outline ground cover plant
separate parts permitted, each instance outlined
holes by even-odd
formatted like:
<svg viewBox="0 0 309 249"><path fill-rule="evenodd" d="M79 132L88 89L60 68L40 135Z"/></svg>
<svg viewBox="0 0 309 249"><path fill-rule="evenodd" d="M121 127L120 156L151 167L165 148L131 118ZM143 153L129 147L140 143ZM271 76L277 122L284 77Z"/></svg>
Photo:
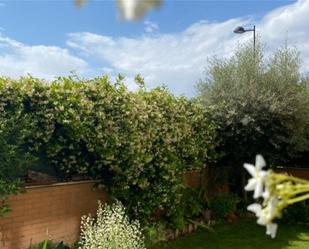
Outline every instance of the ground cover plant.
<svg viewBox="0 0 309 249"><path fill-rule="evenodd" d="M280 224L280 230L275 240L265 236L264 228L257 226L255 220L246 220L240 220L233 224L219 224L215 226L213 231L208 231L202 230L193 234L170 243L153 246L151 249L162 249L166 248L171 249L238 249L258 249L262 248L273 249L307 249L309 244L309 229L308 225L286 225Z"/></svg>

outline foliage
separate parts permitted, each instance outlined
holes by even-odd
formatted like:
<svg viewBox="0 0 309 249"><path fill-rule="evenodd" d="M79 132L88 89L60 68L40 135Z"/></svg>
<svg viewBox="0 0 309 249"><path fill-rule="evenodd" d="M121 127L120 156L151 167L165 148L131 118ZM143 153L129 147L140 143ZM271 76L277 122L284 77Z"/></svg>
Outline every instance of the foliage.
<svg viewBox="0 0 309 249"><path fill-rule="evenodd" d="M247 161L258 152L266 156L271 164L277 164L286 162L303 151L309 151L309 95L308 78L304 78L300 72L300 62L298 53L295 49L287 47L278 50L266 58L261 45L258 45L254 55L250 43L240 47L230 59L211 59L207 78L200 82L198 100L206 106L212 106L215 120L219 127L218 132L221 142L218 150L226 153L223 161L241 165L242 161Z"/></svg>
<svg viewBox="0 0 309 249"><path fill-rule="evenodd" d="M106 249L145 249L144 240L140 227L139 221L129 221L129 220L125 213L125 209L119 201L111 205L99 203L99 205L96 218L92 218L91 216L83 216L81 224L81 232L80 249L95 249L99 248Z"/></svg>
<svg viewBox="0 0 309 249"><path fill-rule="evenodd" d="M66 78L59 78L49 84L29 76L18 80L0 78L0 90L1 94L0 105L3 109L4 120L11 115L18 113L21 118L25 119L23 133L24 148L39 158L38 162L54 169L63 178L76 174L85 174L100 180L113 196L122 201L127 208L129 213L135 217L140 218L141 222L149 221L157 210L173 210L178 206L182 198L184 188L182 176L183 172L191 168L202 168L207 163L216 159L217 155L214 150L216 145L215 124L211 121L210 114L208 109L183 97L177 97L171 94L164 88L156 88L150 91L145 90L143 79L138 75L136 79L141 88L136 92L129 92L122 82L123 77L119 76L114 85L106 76L89 80L82 80L74 76Z"/></svg>
<svg viewBox="0 0 309 249"><path fill-rule="evenodd" d="M143 232L145 236L146 245L151 245L166 241L166 224L161 221L162 222L153 222L148 224L143 227ZM148 249L148 246L147 247Z"/></svg>
<svg viewBox="0 0 309 249"><path fill-rule="evenodd" d="M24 137L27 134L26 117L22 117L19 113L14 111L14 107L10 106L7 111L3 112L5 107L3 103L6 99L5 95L0 93L1 104L0 109L2 109L0 113L0 216L2 216L11 210L10 209L7 203L7 199L10 195L14 195L24 190L23 182L18 178L24 174L26 170L34 159L23 149Z"/></svg>
<svg viewBox="0 0 309 249"><path fill-rule="evenodd" d="M230 214L235 213L237 206L238 201L239 203L239 198L234 195L230 194L223 194L213 197L209 198L209 205L211 212L213 218L218 220L228 218L226 217Z"/></svg>
<svg viewBox="0 0 309 249"><path fill-rule="evenodd" d="M309 203L305 201L306 202L297 203L288 207L283 211L283 215L281 221L285 223L289 223L293 224L298 223L303 223L308 224L309 222Z"/></svg>
<svg viewBox="0 0 309 249"><path fill-rule="evenodd" d="M173 229L183 229L186 224L190 220L200 218L206 209L207 204L207 200L204 198L206 194L201 187L196 189L188 187L183 190L181 198L177 207L169 211L168 216L164 218L171 223Z"/></svg>
<svg viewBox="0 0 309 249"><path fill-rule="evenodd" d="M63 242L57 243L54 242L50 240L46 240L42 242L31 246L27 249L70 249L70 247L69 246L64 244Z"/></svg>

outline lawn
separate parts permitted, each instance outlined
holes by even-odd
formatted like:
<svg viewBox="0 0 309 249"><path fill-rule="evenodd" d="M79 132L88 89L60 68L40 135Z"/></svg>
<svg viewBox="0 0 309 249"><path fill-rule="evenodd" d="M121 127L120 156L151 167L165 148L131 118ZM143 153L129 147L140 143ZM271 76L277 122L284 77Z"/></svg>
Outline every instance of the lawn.
<svg viewBox="0 0 309 249"><path fill-rule="evenodd" d="M265 235L265 228L257 225L256 226L255 221L242 220L234 224L223 224L215 226L213 231L198 231L191 235L182 238L174 242L166 243L168 244L154 246L150 249L230 249L309 249L309 225L292 225L280 224L277 236L274 240Z"/></svg>

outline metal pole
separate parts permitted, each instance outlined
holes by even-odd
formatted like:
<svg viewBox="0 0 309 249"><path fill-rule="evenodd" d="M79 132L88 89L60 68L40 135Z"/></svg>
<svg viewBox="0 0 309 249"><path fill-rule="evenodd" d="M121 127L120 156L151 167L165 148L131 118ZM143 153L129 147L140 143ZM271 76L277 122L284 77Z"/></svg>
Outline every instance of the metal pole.
<svg viewBox="0 0 309 249"><path fill-rule="evenodd" d="M255 58L256 48L256 29L254 24L253 29L253 42L254 56Z"/></svg>

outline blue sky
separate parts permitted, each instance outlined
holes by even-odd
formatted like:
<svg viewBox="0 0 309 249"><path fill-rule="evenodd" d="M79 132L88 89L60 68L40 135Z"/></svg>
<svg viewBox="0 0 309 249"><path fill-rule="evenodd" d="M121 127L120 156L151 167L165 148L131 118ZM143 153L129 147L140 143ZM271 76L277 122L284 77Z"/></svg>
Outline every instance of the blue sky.
<svg viewBox="0 0 309 249"><path fill-rule="evenodd" d="M144 21L149 20L156 23L160 26L160 31L165 33L182 31L192 24L201 20L207 20L211 22L218 22L233 18L248 16L261 17L266 13L275 8L293 2L290 0L276 1L278 0L246 1L242 0L238 1L197 1L165 1L160 9L150 11L140 22L123 22L118 20L116 5L114 1L108 0L90 2L82 8L76 8L72 0L56 0L52 1L38 0L34 1L22 0L16 1L11 0L7 1L0 1L4 5L0 10L0 26L6 35L22 42L33 45L40 44L63 45L67 33L78 32L90 32L114 37L121 36L137 36L143 34L144 30Z"/></svg>
<svg viewBox="0 0 309 249"><path fill-rule="evenodd" d="M29 73L41 78L51 80L56 76L68 74L72 70L84 77L93 77L107 72L112 78L120 72L127 76L127 83L130 89L134 89L133 78L135 74L140 73L144 76L149 87L165 84L176 94L184 94L190 96L194 95L194 85L203 75L209 56L228 57L231 53L231 48L242 42L252 38L248 33L240 36L232 33L233 28L239 25L251 26L256 23L259 33L270 51L284 44L285 40L299 49L302 54L305 72L309 69L309 0L259 0L225 1L221 0L213 1L202 0L190 1L165 1L161 8L150 11L144 18L137 22L125 22L119 21L115 1L89 1L83 8L76 8L72 0L36 1L18 0L0 1L0 74L15 77Z"/></svg>

